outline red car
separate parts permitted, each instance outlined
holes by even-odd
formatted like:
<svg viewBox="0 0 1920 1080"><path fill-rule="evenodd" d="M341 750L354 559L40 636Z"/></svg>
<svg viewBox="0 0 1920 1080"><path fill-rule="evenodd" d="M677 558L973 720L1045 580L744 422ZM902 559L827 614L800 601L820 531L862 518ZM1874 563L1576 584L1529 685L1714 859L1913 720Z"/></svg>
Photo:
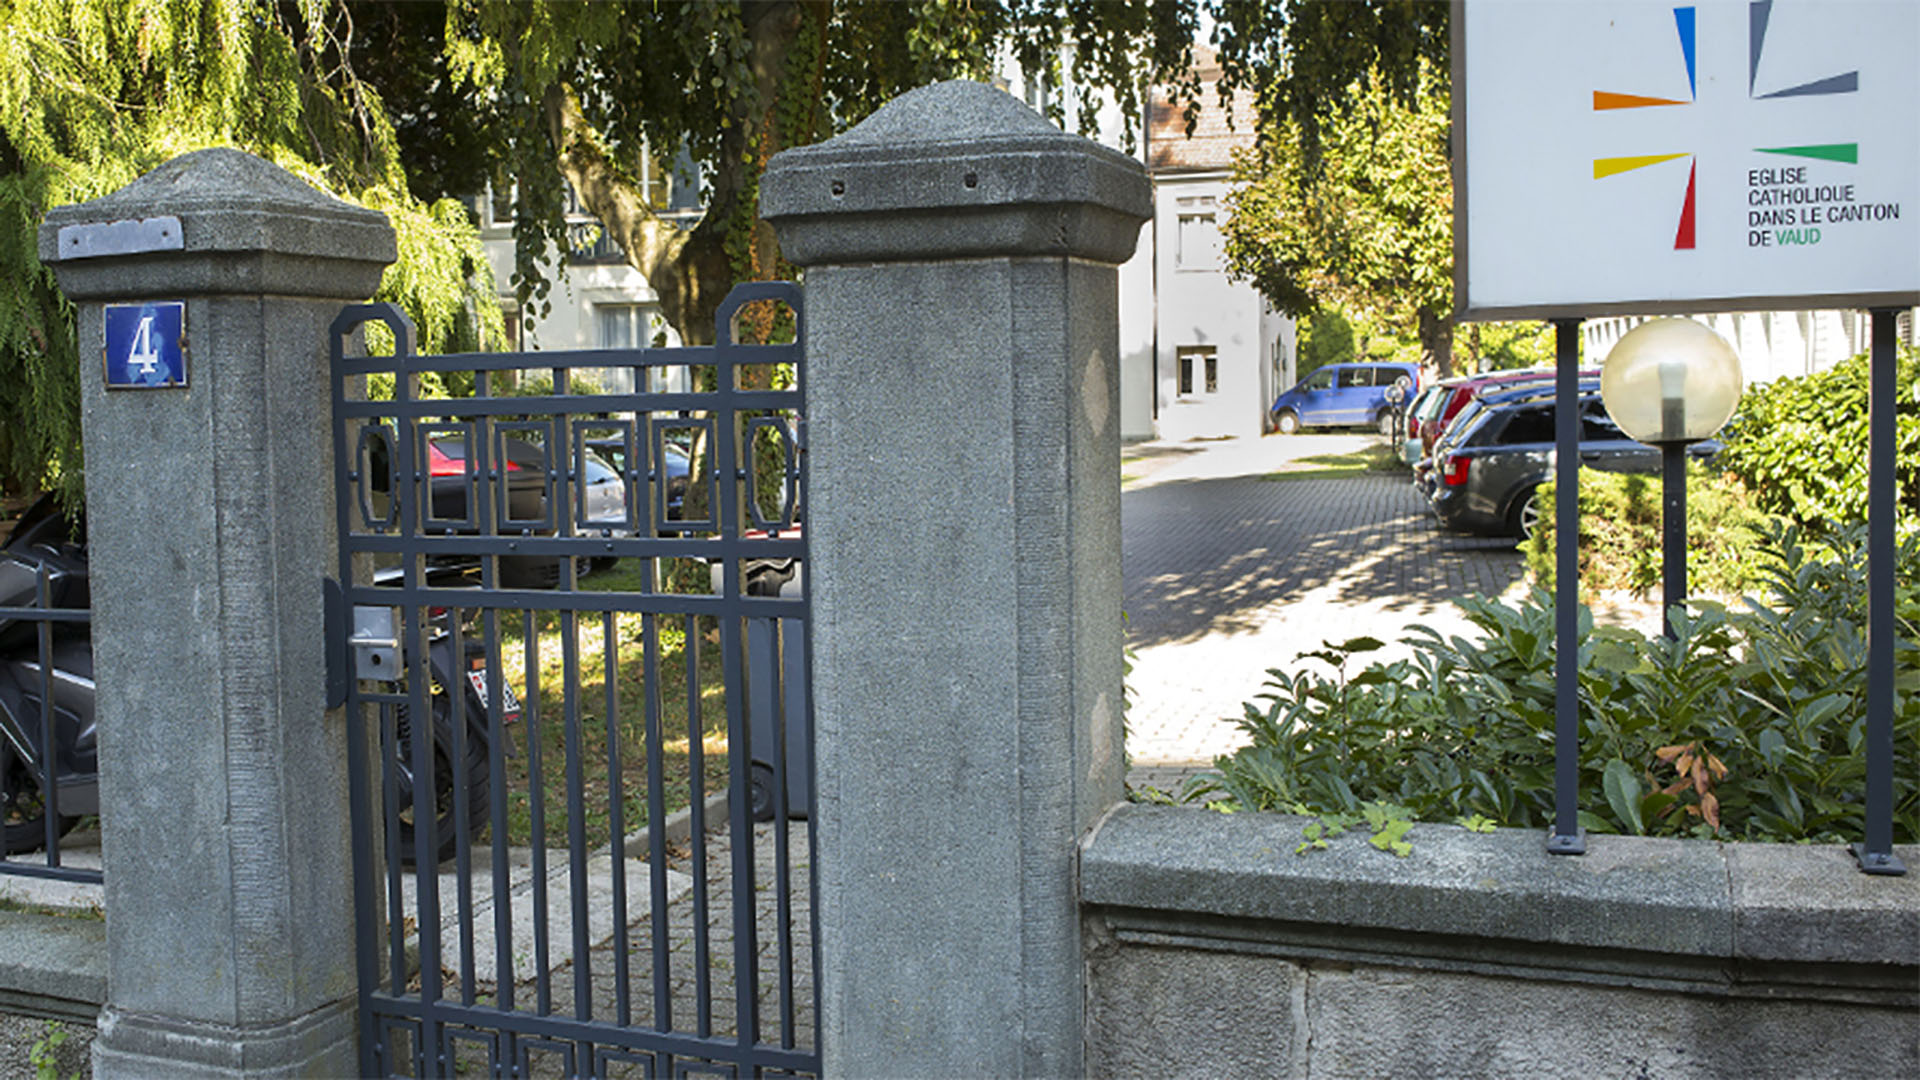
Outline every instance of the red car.
<svg viewBox="0 0 1920 1080"><path fill-rule="evenodd" d="M1530 382L1552 382L1555 373L1550 367L1516 371L1495 372L1455 377L1436 384L1440 392L1437 405L1429 406L1420 422L1421 457L1429 457L1440 434L1476 394L1493 389L1504 389ZM1598 367L1580 370L1580 378L1598 378Z"/></svg>

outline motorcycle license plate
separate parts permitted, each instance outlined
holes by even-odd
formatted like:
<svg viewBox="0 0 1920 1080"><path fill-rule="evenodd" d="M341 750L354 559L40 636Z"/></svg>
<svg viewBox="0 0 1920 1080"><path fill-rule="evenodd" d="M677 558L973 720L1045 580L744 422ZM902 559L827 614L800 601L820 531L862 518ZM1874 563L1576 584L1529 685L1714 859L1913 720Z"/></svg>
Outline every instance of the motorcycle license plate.
<svg viewBox="0 0 1920 1080"><path fill-rule="evenodd" d="M502 715L509 719L516 719L521 710L521 705L512 686L504 681L501 684L503 695ZM472 670L467 673L467 678L483 707L489 703L486 672L482 670Z"/></svg>

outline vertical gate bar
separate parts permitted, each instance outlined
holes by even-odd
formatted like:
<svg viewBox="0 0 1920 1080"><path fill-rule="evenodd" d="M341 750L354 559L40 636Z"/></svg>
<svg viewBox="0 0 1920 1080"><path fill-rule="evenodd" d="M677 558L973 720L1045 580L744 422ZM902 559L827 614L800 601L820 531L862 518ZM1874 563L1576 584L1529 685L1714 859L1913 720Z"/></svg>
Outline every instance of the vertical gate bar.
<svg viewBox="0 0 1920 1080"><path fill-rule="evenodd" d="M403 539L401 593L402 634L410 628L408 600L422 584L424 562L414 545L431 502L430 482L415 435L418 420L407 408L417 396L418 376L403 370L408 349L400 335L396 335L393 400L395 405L390 453L398 459L390 483L390 497L399 499L398 536ZM390 925L398 957L403 957L405 925L401 916L402 870L398 841L401 810L398 797L398 768L411 747L401 747L398 730L400 704L387 707L393 753L382 765L393 773L393 811L388 820L388 845L386 853L395 916ZM428 966L428 929L417 913L429 889L438 889L434 874L418 875L416 862L416 898L415 929L420 941L418 954L423 991L431 971L438 986L438 925L432 929L432 966ZM410 635L403 637L403 657L410 656L408 706L416 720L411 730L417 741L424 683L418 672L422 659L416 643ZM408 979L403 958L394 967L394 996L403 996ZM415 818L420 791L418 762L415 758ZM425 838L415 831L416 854ZM423 1050L417 1034L413 1049L416 1056Z"/></svg>
<svg viewBox="0 0 1920 1080"><path fill-rule="evenodd" d="M434 740L428 659L424 647L423 613L416 600L418 557L410 560L405 600L401 608L403 641L407 664L411 754L413 762L412 804L413 812L413 838L422 1001L430 1004L440 999L442 960L440 954L441 906L436 860L439 840L436 816L437 796L432 747ZM436 1043L437 1030L423 1034L423 1046Z"/></svg>
<svg viewBox="0 0 1920 1080"><path fill-rule="evenodd" d="M52 642L52 621L43 617L36 621L36 642L40 667L40 714L42 739L38 770L43 812L43 837L47 853L46 865L52 868L60 866L59 840L58 743L55 739ZM43 612L51 610L50 568L43 562L36 570L36 606Z"/></svg>
<svg viewBox="0 0 1920 1080"><path fill-rule="evenodd" d="M357 1001L355 1011L359 1035L359 1068L372 1073L379 1044L370 1000L378 988L379 942L375 934L376 910L371 840L377 820L384 824L384 815L375 815L367 754L367 707L362 701L359 680L348 679L345 709L348 755L350 851L353 880ZM332 430L334 452L335 518L339 582L344 589L354 585L353 508L359 493L343 473L358 476L358 483L371 493L374 478L361 471L357 439L348 439L349 422L340 417L348 377L344 373L344 334L336 329L330 335L330 399L334 412ZM356 430L364 429L368 422L362 421Z"/></svg>
<svg viewBox="0 0 1920 1080"><path fill-rule="evenodd" d="M791 1049L795 1045L794 1022L791 904L790 831L787 723L787 698L784 685L786 619L771 619L772 632L769 636L773 647L766 671L773 682L772 711L774 721L773 744L773 830L775 853L775 928L779 969L778 990L781 1047Z"/></svg>
<svg viewBox="0 0 1920 1080"><path fill-rule="evenodd" d="M579 618L571 608L563 616L564 731L566 740L568 811L568 851L575 1018L586 1021L592 1017L590 934L587 894L589 879L585 825L586 805L584 737L579 666ZM550 405L547 413L547 513L557 536L570 536L572 517L568 476L573 464L569 447L570 426L564 413ZM577 591L576 562L571 556L559 556L556 590L570 594ZM570 368L552 368L552 392L557 396L572 392ZM592 1044L581 1040L573 1045L577 1061L593 1062Z"/></svg>
<svg viewBox="0 0 1920 1080"><path fill-rule="evenodd" d="M437 818L437 781L433 767L433 731L429 657L426 651L427 628L418 593L423 586L424 557L416 555L408 559L401 611L404 654L408 657L408 692L413 763L414 863L416 885L420 996L423 1006L415 1053L425 1063L430 1047L437 1060L443 1028L435 1006L443 996L443 961L440 950L442 907L437 869L439 834Z"/></svg>
<svg viewBox="0 0 1920 1080"><path fill-rule="evenodd" d="M374 876L369 839L373 834L365 743L367 732L364 706L360 700L357 680L350 682L345 718L348 737L349 811L351 835L357 999L355 1012L360 1038L359 1066L363 1072L372 1072L374 1043L371 998L377 989L378 941L374 933L375 909L372 885ZM340 554L344 582L351 582L351 554L344 542L349 532L343 527L338 534L343 539ZM336 370L334 392L339 393L339 378ZM344 513L340 525L346 526Z"/></svg>
<svg viewBox="0 0 1920 1080"><path fill-rule="evenodd" d="M663 1032L672 1028L670 927L667 896L662 701L659 675L657 625L652 612L642 614L643 692L648 783L649 861L651 896L651 949L655 1029ZM695 788L694 808L699 804L697 742L689 750ZM646 592L654 592L654 561L648 559L644 573Z"/></svg>
<svg viewBox="0 0 1920 1080"><path fill-rule="evenodd" d="M698 616L689 613L685 618L683 653L686 665L688 723L693 794L692 842L694 962L698 1036L705 1038L712 1036L711 945L709 931L709 889L708 858L704 811L704 748L697 655L699 641Z"/></svg>
<svg viewBox="0 0 1920 1080"><path fill-rule="evenodd" d="M611 875L614 934L612 944L615 973L615 1017L618 1024L625 1027L631 1023L630 967L628 958L625 825L618 682L619 666L616 616L609 610L603 614L603 680L605 688L606 734L608 749L609 807L611 834Z"/></svg>
<svg viewBox="0 0 1920 1080"><path fill-rule="evenodd" d="M1865 806L1864 840L1851 846L1863 873L1899 877L1907 870L1893 850L1893 725L1896 631L1895 522L1897 491L1897 368L1895 350L1896 309L1872 309L1870 335L1868 533L1868 637Z"/></svg>
<svg viewBox="0 0 1920 1080"><path fill-rule="evenodd" d="M581 727L578 625L576 613L570 609L561 612L564 692L564 728L568 822L568 857L574 986L574 1015L581 1020L591 1017L590 958L588 954L586 849L583 744ZM562 583L570 585L569 560L562 558Z"/></svg>
<svg viewBox="0 0 1920 1080"><path fill-rule="evenodd" d="M551 1014L551 966L545 814L545 798L541 748L542 739L541 726L540 624L533 609L523 610L523 625L525 629L524 664L527 692L523 701L523 722L527 725L533 906L536 979L536 1011L541 1017Z"/></svg>
<svg viewBox="0 0 1920 1080"><path fill-rule="evenodd" d="M743 690L747 685L741 619L736 611L744 590L741 558L727 558L722 562L724 613L719 622L722 662L727 684L726 703L729 755L736 1019L738 1043L745 1049L758 1041L757 913L755 905L754 826L751 809L751 735ZM720 505L714 510L716 527L723 541L739 539L743 517L740 461L742 421L735 399L740 372L735 362L732 326L716 326L714 353L716 381L716 422L719 482L716 487Z"/></svg>
<svg viewBox="0 0 1920 1080"><path fill-rule="evenodd" d="M471 1006L475 999L475 964L472 866L469 813L470 783L466 766L469 732L467 727L465 649L460 609L450 607L446 610L451 652L450 670L446 673L452 731L452 745L449 750L452 767L456 879L459 889L456 905L456 915L459 928L461 973L460 982L462 1004Z"/></svg>
<svg viewBox="0 0 1920 1080"><path fill-rule="evenodd" d="M399 824L400 812L397 774L402 752L397 735L398 705L383 703L379 705L380 725L380 753L382 784L382 822L386 870L391 993L396 996L403 994L408 977L405 958L405 917L402 887L403 874L399 852Z"/></svg>
<svg viewBox="0 0 1920 1080"><path fill-rule="evenodd" d="M1555 658L1556 662L1555 819L1546 842L1550 854L1574 855L1585 854L1585 836L1578 823L1578 522L1579 419L1578 410L1578 319L1556 319L1554 323L1556 334L1556 557Z"/></svg>
<svg viewBox="0 0 1920 1080"><path fill-rule="evenodd" d="M486 650L489 711L489 751L491 846L496 985L495 997L497 1008L513 1010L516 973L513 961L513 900L509 862L505 752L507 744L504 710L504 678L497 609L490 607L483 610L483 633ZM482 563L483 589L489 586L491 573Z"/></svg>

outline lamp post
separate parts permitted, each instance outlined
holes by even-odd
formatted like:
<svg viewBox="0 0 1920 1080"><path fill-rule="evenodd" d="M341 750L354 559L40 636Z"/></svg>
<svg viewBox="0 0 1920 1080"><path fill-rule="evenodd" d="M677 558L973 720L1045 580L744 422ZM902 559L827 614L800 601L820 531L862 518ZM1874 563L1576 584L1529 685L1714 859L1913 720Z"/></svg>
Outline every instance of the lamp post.
<svg viewBox="0 0 1920 1080"><path fill-rule="evenodd" d="M1632 439L1661 448L1663 472L1663 615L1667 636L1673 637L1671 609L1684 602L1687 590L1686 551L1686 447L1714 435L1731 417L1743 389L1739 357L1723 338L1702 324L1687 319L1663 318L1644 323L1625 334L1614 346L1601 369L1601 393L1611 417Z"/></svg>

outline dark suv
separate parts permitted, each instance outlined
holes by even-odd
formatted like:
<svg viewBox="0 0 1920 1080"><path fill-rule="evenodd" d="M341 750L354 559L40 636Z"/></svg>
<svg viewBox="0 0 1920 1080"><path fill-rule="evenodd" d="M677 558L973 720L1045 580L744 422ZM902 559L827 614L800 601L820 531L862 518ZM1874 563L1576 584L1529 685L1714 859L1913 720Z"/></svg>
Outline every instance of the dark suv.
<svg viewBox="0 0 1920 1080"><path fill-rule="evenodd" d="M1538 486L1554 474L1556 407L1551 390L1490 404L1470 419L1435 461L1437 482L1430 500L1443 526L1464 531L1530 536L1541 511L1535 496ZM1584 386L1579 401L1581 466L1616 472L1658 472L1661 460L1659 450L1628 438L1608 415L1598 392ZM1707 456L1718 450L1718 443L1706 442L1689 449L1696 456Z"/></svg>

